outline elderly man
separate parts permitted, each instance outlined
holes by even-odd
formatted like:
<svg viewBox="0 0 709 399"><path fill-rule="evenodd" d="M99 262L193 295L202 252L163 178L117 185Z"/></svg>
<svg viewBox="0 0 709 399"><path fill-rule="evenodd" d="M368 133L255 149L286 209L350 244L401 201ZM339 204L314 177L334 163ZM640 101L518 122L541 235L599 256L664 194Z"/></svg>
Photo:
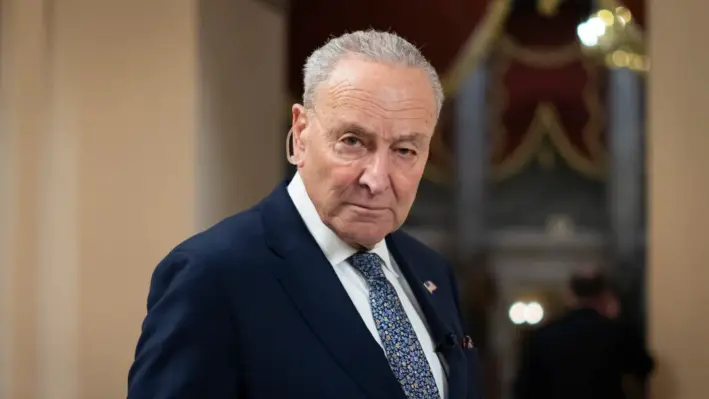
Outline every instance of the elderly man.
<svg viewBox="0 0 709 399"><path fill-rule="evenodd" d="M476 351L462 329L456 284L451 268L434 252L399 230L411 207L426 164L429 146L444 97L437 73L414 46L395 34L362 30L333 39L310 55L305 65L303 104L292 106L293 157L298 172L255 207L227 219L179 245L156 267L148 299L148 311L129 377L129 399L190 398L217 398L458 399L479 397Z"/></svg>

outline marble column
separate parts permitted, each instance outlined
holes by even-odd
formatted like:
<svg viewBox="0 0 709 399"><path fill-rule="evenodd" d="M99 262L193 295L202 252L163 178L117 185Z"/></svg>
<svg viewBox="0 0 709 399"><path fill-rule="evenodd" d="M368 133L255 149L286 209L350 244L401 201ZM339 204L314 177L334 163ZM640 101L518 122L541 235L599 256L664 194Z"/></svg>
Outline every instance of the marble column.
<svg viewBox="0 0 709 399"><path fill-rule="evenodd" d="M707 371L709 367L709 323L706 306L709 301L709 245L707 239L707 229L709 224L709 114L707 107L709 103L709 54L706 43L709 36L709 2L696 0L679 3L660 0L649 0L650 49L652 62L648 85L649 91L648 117L649 141L648 167L649 185L649 267L648 298L649 343L656 356L658 367L651 390L652 399L706 399Z"/></svg>

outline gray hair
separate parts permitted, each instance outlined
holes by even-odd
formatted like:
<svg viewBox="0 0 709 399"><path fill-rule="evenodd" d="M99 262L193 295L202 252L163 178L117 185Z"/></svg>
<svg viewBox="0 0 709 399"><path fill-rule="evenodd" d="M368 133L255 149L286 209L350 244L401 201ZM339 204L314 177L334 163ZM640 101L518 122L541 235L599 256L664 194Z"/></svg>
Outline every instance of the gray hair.
<svg viewBox="0 0 709 399"><path fill-rule="evenodd" d="M347 33L330 40L311 54L306 61L304 67L304 86L303 103L306 108L312 108L314 99L314 93L318 85L327 80L338 62L347 55L353 55L360 56L375 62L388 63L422 69L428 77L436 98L437 114L439 116L444 98L443 89L438 75L435 69L422 54L418 48L400 36L393 33L371 30Z"/></svg>

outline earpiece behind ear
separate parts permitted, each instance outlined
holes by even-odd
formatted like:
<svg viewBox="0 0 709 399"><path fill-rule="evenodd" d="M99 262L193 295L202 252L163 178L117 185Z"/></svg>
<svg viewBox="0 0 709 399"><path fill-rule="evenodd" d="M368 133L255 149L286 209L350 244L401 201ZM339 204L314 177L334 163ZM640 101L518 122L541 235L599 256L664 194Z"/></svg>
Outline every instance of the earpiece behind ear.
<svg viewBox="0 0 709 399"><path fill-rule="evenodd" d="M286 158L289 163L293 165L297 165L297 162L293 153L293 145L292 138L293 132L292 128L290 128L286 138L285 144Z"/></svg>

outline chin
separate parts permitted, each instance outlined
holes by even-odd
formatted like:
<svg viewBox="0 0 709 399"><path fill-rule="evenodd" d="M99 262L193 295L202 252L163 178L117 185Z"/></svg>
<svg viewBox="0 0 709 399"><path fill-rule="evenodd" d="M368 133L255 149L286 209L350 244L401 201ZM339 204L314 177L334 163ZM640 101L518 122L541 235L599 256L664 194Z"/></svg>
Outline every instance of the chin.
<svg viewBox="0 0 709 399"><path fill-rule="evenodd" d="M381 241L390 233L399 227L396 222L396 218L392 211L383 211L371 212L365 211L355 208L347 208L333 217L329 218L330 223L326 223L342 240L353 246L359 245L369 247L373 246Z"/></svg>
<svg viewBox="0 0 709 399"><path fill-rule="evenodd" d="M381 241L391 232L391 228L383 226L373 226L367 223L362 223L353 222L345 224L341 229L336 229L336 232L343 240L351 245L359 245L367 247L372 247Z"/></svg>

